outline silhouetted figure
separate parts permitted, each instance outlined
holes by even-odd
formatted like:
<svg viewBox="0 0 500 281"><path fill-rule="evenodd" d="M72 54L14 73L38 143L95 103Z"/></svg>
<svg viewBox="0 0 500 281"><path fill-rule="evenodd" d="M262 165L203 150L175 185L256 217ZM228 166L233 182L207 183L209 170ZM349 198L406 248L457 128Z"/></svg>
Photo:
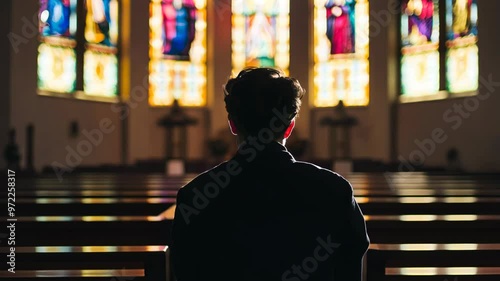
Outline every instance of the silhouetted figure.
<svg viewBox="0 0 500 281"><path fill-rule="evenodd" d="M341 176L331 171L306 162L296 161L285 146L286 139L292 134L304 91L297 80L283 76L282 72L267 68L250 68L242 71L236 78L230 79L224 87L226 108L231 131L239 138L238 152L229 160L203 173L179 190L173 227L172 260L174 273L178 281L229 280L318 280L359 281L362 277L362 258L369 244L363 215L354 197L350 183Z"/></svg>
<svg viewBox="0 0 500 281"><path fill-rule="evenodd" d="M21 157L20 155L19 148L16 142L16 134L15 129L11 129L9 133L8 140L8 142L4 150L4 158L7 164L7 169L10 169L16 171L16 172L20 170L20 161Z"/></svg>
<svg viewBox="0 0 500 281"><path fill-rule="evenodd" d="M459 154L459 152L456 148L452 148L448 150L446 158L447 158L447 168L446 166L447 171L454 172L463 172L463 169Z"/></svg>

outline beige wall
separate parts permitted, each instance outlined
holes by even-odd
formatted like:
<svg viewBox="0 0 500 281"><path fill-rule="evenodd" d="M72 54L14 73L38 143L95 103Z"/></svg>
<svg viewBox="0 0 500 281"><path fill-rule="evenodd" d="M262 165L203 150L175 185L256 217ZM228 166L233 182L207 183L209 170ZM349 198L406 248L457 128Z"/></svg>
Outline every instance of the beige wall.
<svg viewBox="0 0 500 281"><path fill-rule="evenodd" d="M37 39L29 26L37 12L37 0L13 1L12 16L12 32L23 36L23 42L11 50L11 125L18 129L19 145L24 149L24 131L27 124L34 123L36 128L35 166L39 169L56 161L66 164L67 146L74 149L85 140L84 136L69 138L69 126L71 121L78 121L81 130L92 130L98 128L101 120L107 117L116 130L104 136L102 143L93 147L88 156L82 157L82 165L117 164L121 162L121 152L124 148L128 153L125 160L129 165L143 159L160 158L164 155L164 131L156 125L157 120L167 112L168 108L150 108L147 102L149 1L131 1L132 20L130 26L129 58L131 73L127 78L130 86L129 116L124 120L111 104L36 96L36 69ZM349 108L348 112L358 118L360 123L353 131L353 156L357 158L371 158L388 162L399 155L406 159L418 148L413 141L430 137L434 128L442 127L448 137L444 143L437 145L435 151L425 159L425 165L442 165L447 148L455 146L460 150L467 168L471 170L491 170L500 167L500 153L495 153L500 143L499 111L500 99L496 92L478 106L456 131L441 116L456 103L463 103L465 99L456 99L399 105L396 116L397 126L391 125L391 109L397 94L397 29L393 18L387 21L384 17L392 14L391 2L371 0L370 88L371 98L370 106L365 107ZM226 115L221 87L231 73L231 22L229 0L210 1L208 19L209 45L208 113L199 109L188 109L189 114L199 119L199 124L190 128L189 159L206 158L206 136L214 137L218 132L227 128ZM310 70L312 66L311 57L311 27L312 1L291 0L291 57L290 74L299 79L310 95L312 88ZM483 77L493 76L495 81L500 81L498 46L499 42L498 20L495 14L499 9L500 1L481 1L480 6L480 38L489 38L480 40L480 70ZM297 133L311 141L309 156L313 158L325 158L328 152L326 129L317 125L320 118L330 113L331 109L312 109L306 96L297 124ZM121 134L123 128L127 137L123 148ZM391 152L391 147L396 143L392 140L397 140L397 151Z"/></svg>
<svg viewBox="0 0 500 281"><path fill-rule="evenodd" d="M7 143L7 137L10 125L10 97L11 93L10 86L10 51L11 49L9 40L2 40L0 43L0 53L5 55L0 56L0 85L3 85L0 91L0 146L2 154L0 158L0 167L4 167L6 163L4 159L3 149ZM0 18L0 38L6 38L10 32L10 12L9 14ZM6 11L10 10L12 1L0 1L0 10L4 10Z"/></svg>

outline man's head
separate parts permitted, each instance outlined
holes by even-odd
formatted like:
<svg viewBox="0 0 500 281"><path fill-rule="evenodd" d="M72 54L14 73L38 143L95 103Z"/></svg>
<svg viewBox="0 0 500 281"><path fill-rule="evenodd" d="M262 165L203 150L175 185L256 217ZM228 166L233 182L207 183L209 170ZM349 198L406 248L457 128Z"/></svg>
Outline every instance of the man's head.
<svg viewBox="0 0 500 281"><path fill-rule="evenodd" d="M272 130L276 141L288 138L295 124L295 118L299 111L304 91L297 79L284 76L282 72L278 70L270 68L248 68L241 71L236 78L231 78L224 87L226 109L228 113L228 117L231 129L234 134L238 134L240 138L245 138L249 136L258 136L262 130Z"/></svg>

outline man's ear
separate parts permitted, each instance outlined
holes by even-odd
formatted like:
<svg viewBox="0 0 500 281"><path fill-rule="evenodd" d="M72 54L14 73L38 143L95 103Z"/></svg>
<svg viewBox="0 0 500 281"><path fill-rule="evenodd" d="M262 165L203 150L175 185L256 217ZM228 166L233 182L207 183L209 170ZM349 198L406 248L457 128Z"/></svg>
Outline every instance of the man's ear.
<svg viewBox="0 0 500 281"><path fill-rule="evenodd" d="M287 139L291 134L294 128L295 124L295 119L292 119L292 120L290 124L286 130L284 134L284 139Z"/></svg>
<svg viewBox="0 0 500 281"><path fill-rule="evenodd" d="M231 133L234 135L238 135L238 131L235 125L233 120L229 119L228 122L230 129Z"/></svg>

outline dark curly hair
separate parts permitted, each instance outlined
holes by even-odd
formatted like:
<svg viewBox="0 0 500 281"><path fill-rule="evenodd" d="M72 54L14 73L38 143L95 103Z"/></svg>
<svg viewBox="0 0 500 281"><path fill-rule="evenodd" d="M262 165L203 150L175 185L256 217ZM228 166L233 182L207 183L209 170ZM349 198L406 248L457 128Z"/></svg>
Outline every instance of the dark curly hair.
<svg viewBox="0 0 500 281"><path fill-rule="evenodd" d="M262 129L270 127L270 123L273 122L277 112L286 114L286 118L278 118L285 126L277 125L284 128L283 130L275 133L276 139L282 137L286 129L290 124L293 118L298 114L301 104L301 99L305 92L297 79L285 76L283 72L279 70L271 68L257 68L253 67L242 70L237 77L229 79L227 83L224 87L226 110L228 113L228 118L234 122L238 130L244 137L251 136L256 136Z"/></svg>

